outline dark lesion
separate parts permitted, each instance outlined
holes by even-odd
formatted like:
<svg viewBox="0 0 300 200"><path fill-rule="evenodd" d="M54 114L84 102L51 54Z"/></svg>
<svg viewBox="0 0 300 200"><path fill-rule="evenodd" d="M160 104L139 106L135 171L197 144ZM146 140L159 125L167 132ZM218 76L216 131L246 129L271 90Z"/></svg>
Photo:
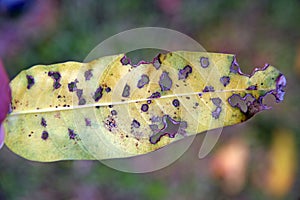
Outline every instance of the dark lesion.
<svg viewBox="0 0 300 200"><path fill-rule="evenodd" d="M203 92L214 92L215 90L213 86L205 86L205 89L204 87Z"/></svg>
<svg viewBox="0 0 300 200"><path fill-rule="evenodd" d="M209 67L210 64L209 59L208 57L201 57L200 60L200 64L202 68L205 68Z"/></svg>
<svg viewBox="0 0 300 200"><path fill-rule="evenodd" d="M125 56L127 55L124 55L121 59L120 61L122 65L126 65L130 64L130 59Z"/></svg>
<svg viewBox="0 0 300 200"><path fill-rule="evenodd" d="M27 89L31 89L31 87L35 84L35 80L34 80L33 76L29 75L26 75L27 81Z"/></svg>
<svg viewBox="0 0 300 200"><path fill-rule="evenodd" d="M54 80L53 87L55 89L57 89L61 87L60 81L61 79L61 74L58 72L49 71L48 74L48 76L52 78Z"/></svg>
<svg viewBox="0 0 300 200"><path fill-rule="evenodd" d="M245 89L248 90L257 90L257 88L258 90L257 85L252 85L247 88Z"/></svg>
<svg viewBox="0 0 300 200"><path fill-rule="evenodd" d="M149 108L149 105L147 104L142 104L141 109L142 112L147 112Z"/></svg>
<svg viewBox="0 0 300 200"><path fill-rule="evenodd" d="M68 88L70 92L73 92L77 90L77 85L76 85L78 82L77 78L76 80L69 83L68 84Z"/></svg>
<svg viewBox="0 0 300 200"><path fill-rule="evenodd" d="M131 124L131 127L134 128L139 128L140 126L140 122L135 119L134 119Z"/></svg>
<svg viewBox="0 0 300 200"><path fill-rule="evenodd" d="M214 98L211 99L211 100L215 106L220 106L222 102L222 100L218 97Z"/></svg>
<svg viewBox="0 0 300 200"><path fill-rule="evenodd" d="M68 131L69 139L72 140L78 140L78 136L75 132L75 131L69 128L68 127Z"/></svg>
<svg viewBox="0 0 300 200"><path fill-rule="evenodd" d="M188 78L189 74L193 73L192 72L192 67L190 65L186 65L183 69L180 69L178 75L178 79L181 80L183 79L184 80Z"/></svg>
<svg viewBox="0 0 300 200"><path fill-rule="evenodd" d="M212 111L212 116L214 119L218 119L222 111L222 106L221 108L222 100L218 97L214 98L211 99L212 102L215 106L215 110Z"/></svg>
<svg viewBox="0 0 300 200"><path fill-rule="evenodd" d="M130 96L130 87L127 83L124 88L122 93L122 97L125 97L126 98Z"/></svg>
<svg viewBox="0 0 300 200"><path fill-rule="evenodd" d="M93 98L95 101L96 102L97 102L102 98L103 94L103 88L100 86L99 86L94 93Z"/></svg>
<svg viewBox="0 0 300 200"><path fill-rule="evenodd" d="M178 99L174 99L172 102L172 105L175 107L179 107L180 105L180 101Z"/></svg>
<svg viewBox="0 0 300 200"><path fill-rule="evenodd" d="M139 88L142 88L150 82L148 81L150 81L148 76L144 74L143 74L139 80L137 84L138 89Z"/></svg>
<svg viewBox="0 0 300 200"><path fill-rule="evenodd" d="M162 118L163 128L161 129L159 129L157 124L151 124L150 126L151 130L155 133L150 137L150 140L149 140L151 144L155 144L159 142L162 137L167 135L170 138L174 138L176 135L177 134L185 135L186 134L187 122L183 121L177 121L173 119L168 115L164 115Z"/></svg>
<svg viewBox="0 0 300 200"><path fill-rule="evenodd" d="M243 98L241 95L237 94L234 94L228 98L228 101L231 106L237 108L243 113L248 117L246 118L250 118L253 116L257 113L263 110L269 109L271 107L269 107L262 102L265 96L261 96L257 99L251 94L246 94Z"/></svg>
<svg viewBox="0 0 300 200"><path fill-rule="evenodd" d="M153 62L153 66L158 70L161 66L161 62L162 63L160 59L161 54L158 55L158 56L154 58Z"/></svg>
<svg viewBox="0 0 300 200"><path fill-rule="evenodd" d="M160 98L161 96L160 92L154 92L154 94L153 92L149 98L151 99Z"/></svg>
<svg viewBox="0 0 300 200"><path fill-rule="evenodd" d="M219 105L218 108L217 106L213 112L212 110L212 116L214 119L218 119L222 110L222 109Z"/></svg>
<svg viewBox="0 0 300 200"><path fill-rule="evenodd" d="M220 79L220 81L225 88L227 85L229 85L230 81L230 77L228 76L222 76Z"/></svg>
<svg viewBox="0 0 300 200"><path fill-rule="evenodd" d="M87 81L91 79L93 75L92 70L93 69L88 69L90 70L85 71L84 75L85 77L86 82Z"/></svg>
<svg viewBox="0 0 300 200"><path fill-rule="evenodd" d="M43 131L41 137L43 140L47 140L49 136L49 133L47 131Z"/></svg>
<svg viewBox="0 0 300 200"><path fill-rule="evenodd" d="M85 105L86 103L86 101L83 97L83 89L77 89L76 92L76 94L78 98L78 105Z"/></svg>
<svg viewBox="0 0 300 200"><path fill-rule="evenodd" d="M163 71L160 77L159 84L161 88L161 91L167 91L171 89L172 85L172 81L170 77L169 76L168 72L164 71L164 73Z"/></svg>
<svg viewBox="0 0 300 200"><path fill-rule="evenodd" d="M47 127L47 123L45 119L45 118L42 117L41 120L41 124L43 127Z"/></svg>

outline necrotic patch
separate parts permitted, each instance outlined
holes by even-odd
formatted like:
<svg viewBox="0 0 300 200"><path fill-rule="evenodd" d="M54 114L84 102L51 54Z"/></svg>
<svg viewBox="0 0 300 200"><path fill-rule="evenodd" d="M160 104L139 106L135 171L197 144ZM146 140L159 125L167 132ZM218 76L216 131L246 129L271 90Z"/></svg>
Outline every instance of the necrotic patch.
<svg viewBox="0 0 300 200"><path fill-rule="evenodd" d="M210 63L209 64L209 59L206 57L201 57L200 60L201 67L206 68L208 67Z"/></svg>
<svg viewBox="0 0 300 200"><path fill-rule="evenodd" d="M86 82L88 80L90 80L93 75L92 73L92 69L88 69L90 70L85 71L84 75L85 77Z"/></svg>
<svg viewBox="0 0 300 200"><path fill-rule="evenodd" d="M164 127L160 130L156 130L159 132L157 132L150 137L150 139L149 139L151 144L155 144L160 141L161 137L168 135L169 138L174 138L176 134L186 135L186 131L185 130L187 127L187 122L183 121L176 121L173 119L168 115L164 115L162 119Z"/></svg>
<svg viewBox="0 0 300 200"><path fill-rule="evenodd" d="M161 91L167 91L171 89L172 85L172 81L168 74L168 72L164 71L161 75L160 77L159 84L161 88Z"/></svg>
<svg viewBox="0 0 300 200"><path fill-rule="evenodd" d="M45 127L47 126L47 122L46 121L42 116L41 120L41 124L44 128Z"/></svg>
<svg viewBox="0 0 300 200"><path fill-rule="evenodd" d="M149 77L147 75L143 74L137 84L138 89L139 88L142 88L147 84L149 83Z"/></svg>
<svg viewBox="0 0 300 200"><path fill-rule="evenodd" d="M50 71L49 73L48 71L48 76L50 77L54 80L53 87L55 89L57 89L61 87L60 81L61 77L60 73L58 72L54 72Z"/></svg>
<svg viewBox="0 0 300 200"><path fill-rule="evenodd" d="M140 123L136 120L134 119L132 122L131 126L134 128L139 128L140 127Z"/></svg>
<svg viewBox="0 0 300 200"><path fill-rule="evenodd" d="M252 85L247 88L245 89L248 90L257 90L257 85Z"/></svg>
<svg viewBox="0 0 300 200"><path fill-rule="evenodd" d="M75 139L77 135L74 131L75 130L73 130L69 128L68 127L69 139L75 140L73 139Z"/></svg>
<svg viewBox="0 0 300 200"><path fill-rule="evenodd" d="M70 92L73 92L77 90L77 86L76 85L78 82L77 78L75 81L71 82L68 84L68 88Z"/></svg>
<svg viewBox="0 0 300 200"><path fill-rule="evenodd" d="M230 82L230 77L228 76L224 76L220 78L220 81L223 85L225 88Z"/></svg>
<svg viewBox="0 0 300 200"><path fill-rule="evenodd" d="M35 81L33 77L34 76L26 75L27 81L27 89L30 89L35 83Z"/></svg>
<svg viewBox="0 0 300 200"><path fill-rule="evenodd" d="M237 73L241 72L238 64L236 60L235 55L233 58L229 58L233 60L232 61L230 68L230 72L235 73Z"/></svg>
<svg viewBox="0 0 300 200"><path fill-rule="evenodd" d="M178 77L179 80L184 79L186 79L191 72L192 74L192 67L188 65L186 66L182 69L179 70Z"/></svg>
<svg viewBox="0 0 300 200"><path fill-rule="evenodd" d="M212 113L213 118L218 119L222 110L222 108L218 106L217 108L216 106L216 108Z"/></svg>
<svg viewBox="0 0 300 200"><path fill-rule="evenodd" d="M103 89L100 85L95 92L93 96L93 99L97 102L102 98L103 94Z"/></svg>
<svg viewBox="0 0 300 200"><path fill-rule="evenodd" d="M154 92L149 98L160 98L161 96L162 95L158 92Z"/></svg>
<svg viewBox="0 0 300 200"><path fill-rule="evenodd" d="M215 91L213 86L206 86L203 90L203 92L214 92Z"/></svg>
<svg viewBox="0 0 300 200"><path fill-rule="evenodd" d="M43 131L41 137L43 140L47 140L49 136L48 132L47 131Z"/></svg>
<svg viewBox="0 0 300 200"><path fill-rule="evenodd" d="M235 107L237 108L249 118L253 116L255 114L261 111L269 108L269 107L263 104L262 101L264 96L260 97L257 99L251 94L247 94L243 97L237 94L232 94L228 99L229 104L233 107Z"/></svg>
<svg viewBox="0 0 300 200"><path fill-rule="evenodd" d="M124 88L122 93L122 97L126 97L125 98L130 96L130 86L126 84Z"/></svg>
<svg viewBox="0 0 300 200"><path fill-rule="evenodd" d="M76 94L78 98L78 103L79 101L78 105L82 105L86 104L86 100L82 97L83 91L83 89L77 89Z"/></svg>
<svg viewBox="0 0 300 200"><path fill-rule="evenodd" d="M174 99L172 102L172 103L174 107L178 107L180 104L179 100L178 99Z"/></svg>
<svg viewBox="0 0 300 200"><path fill-rule="evenodd" d="M143 112L147 112L149 107L147 104L142 104L141 109Z"/></svg>
<svg viewBox="0 0 300 200"><path fill-rule="evenodd" d="M159 55L154 59L153 64L153 66L158 70L160 68L161 64L161 62L159 58L160 55Z"/></svg>
<svg viewBox="0 0 300 200"><path fill-rule="evenodd" d="M76 92L76 94L79 100L82 96L83 92L83 90L82 89L78 89Z"/></svg>
<svg viewBox="0 0 300 200"><path fill-rule="evenodd" d="M220 106L222 102L222 100L221 99L217 97L218 98L213 98L211 99L214 105L216 106Z"/></svg>
<svg viewBox="0 0 300 200"><path fill-rule="evenodd" d="M86 104L86 100L84 98L80 98L82 99L79 99L78 105L85 105Z"/></svg>

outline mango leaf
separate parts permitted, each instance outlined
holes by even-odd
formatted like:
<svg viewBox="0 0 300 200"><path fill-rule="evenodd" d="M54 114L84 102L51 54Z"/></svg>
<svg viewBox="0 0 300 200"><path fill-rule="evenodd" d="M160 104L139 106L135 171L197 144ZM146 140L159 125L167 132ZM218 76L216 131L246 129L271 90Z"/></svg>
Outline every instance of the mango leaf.
<svg viewBox="0 0 300 200"><path fill-rule="evenodd" d="M104 57L88 63L70 62L46 66L39 65L22 72L11 82L12 94L12 110L5 123L7 135L5 143L11 150L27 159L39 161L50 161L74 159L82 159L86 160L120 158L128 157L143 154L154 151L182 138L215 128L232 125L245 121L257 113L268 108L263 102L264 97L269 94L273 94L278 102L283 100L286 81L284 76L274 67L267 65L261 69L255 69L251 75L243 74L238 66L234 55L214 53L177 51L164 54L159 54L151 63L141 62L133 66L124 54Z"/></svg>

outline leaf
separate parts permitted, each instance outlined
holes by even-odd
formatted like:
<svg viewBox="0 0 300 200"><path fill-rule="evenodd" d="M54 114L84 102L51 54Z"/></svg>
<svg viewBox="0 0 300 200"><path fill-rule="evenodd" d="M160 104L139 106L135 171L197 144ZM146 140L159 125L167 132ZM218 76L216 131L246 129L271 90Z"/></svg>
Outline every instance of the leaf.
<svg viewBox="0 0 300 200"><path fill-rule="evenodd" d="M129 59L124 55L107 56L88 63L69 62L47 66L39 65L22 72L11 82L12 94L12 112L7 118L5 126L7 134L6 145L14 152L30 160L43 161L51 161L71 159L105 159L126 157L143 154L156 150L185 137L211 129L235 124L245 121L260 111L269 108L261 102L267 94L273 94L278 102L283 100L286 81L284 76L272 66L267 65L261 69L255 69L251 75L246 75L242 73L236 63L234 55L200 52L191 52L179 51L158 55L151 63L141 62L136 66L132 66Z"/></svg>
<svg viewBox="0 0 300 200"><path fill-rule="evenodd" d="M295 180L297 169L297 153L295 133L290 130L286 129L281 129L275 131L274 137L272 143L271 149L269 153L270 157L270 164L269 169L265 174L265 186L268 193L274 197L278 198L284 198L292 188L293 184Z"/></svg>

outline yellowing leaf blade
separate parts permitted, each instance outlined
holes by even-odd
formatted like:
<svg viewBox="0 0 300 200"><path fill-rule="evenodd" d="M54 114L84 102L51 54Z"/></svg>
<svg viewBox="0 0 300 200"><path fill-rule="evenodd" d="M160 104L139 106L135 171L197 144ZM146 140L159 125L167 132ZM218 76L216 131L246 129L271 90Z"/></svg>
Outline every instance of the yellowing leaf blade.
<svg viewBox="0 0 300 200"><path fill-rule="evenodd" d="M180 51L159 55L150 63L142 63L137 66L132 66L124 55L109 56L87 63L68 62L49 66L36 66L21 73L11 82L13 100L12 105L13 111L8 117L5 125L7 133L6 145L16 153L26 158L41 161L49 161L71 159L105 159L125 157L143 154L153 151L179 139L211 129L235 124L245 121L261 110L267 109L262 102L265 95L273 94L279 102L283 99L284 89L286 82L284 76L272 66L267 66L262 69L256 69L252 75L244 75L237 66L234 55L199 52L188 52Z"/></svg>

